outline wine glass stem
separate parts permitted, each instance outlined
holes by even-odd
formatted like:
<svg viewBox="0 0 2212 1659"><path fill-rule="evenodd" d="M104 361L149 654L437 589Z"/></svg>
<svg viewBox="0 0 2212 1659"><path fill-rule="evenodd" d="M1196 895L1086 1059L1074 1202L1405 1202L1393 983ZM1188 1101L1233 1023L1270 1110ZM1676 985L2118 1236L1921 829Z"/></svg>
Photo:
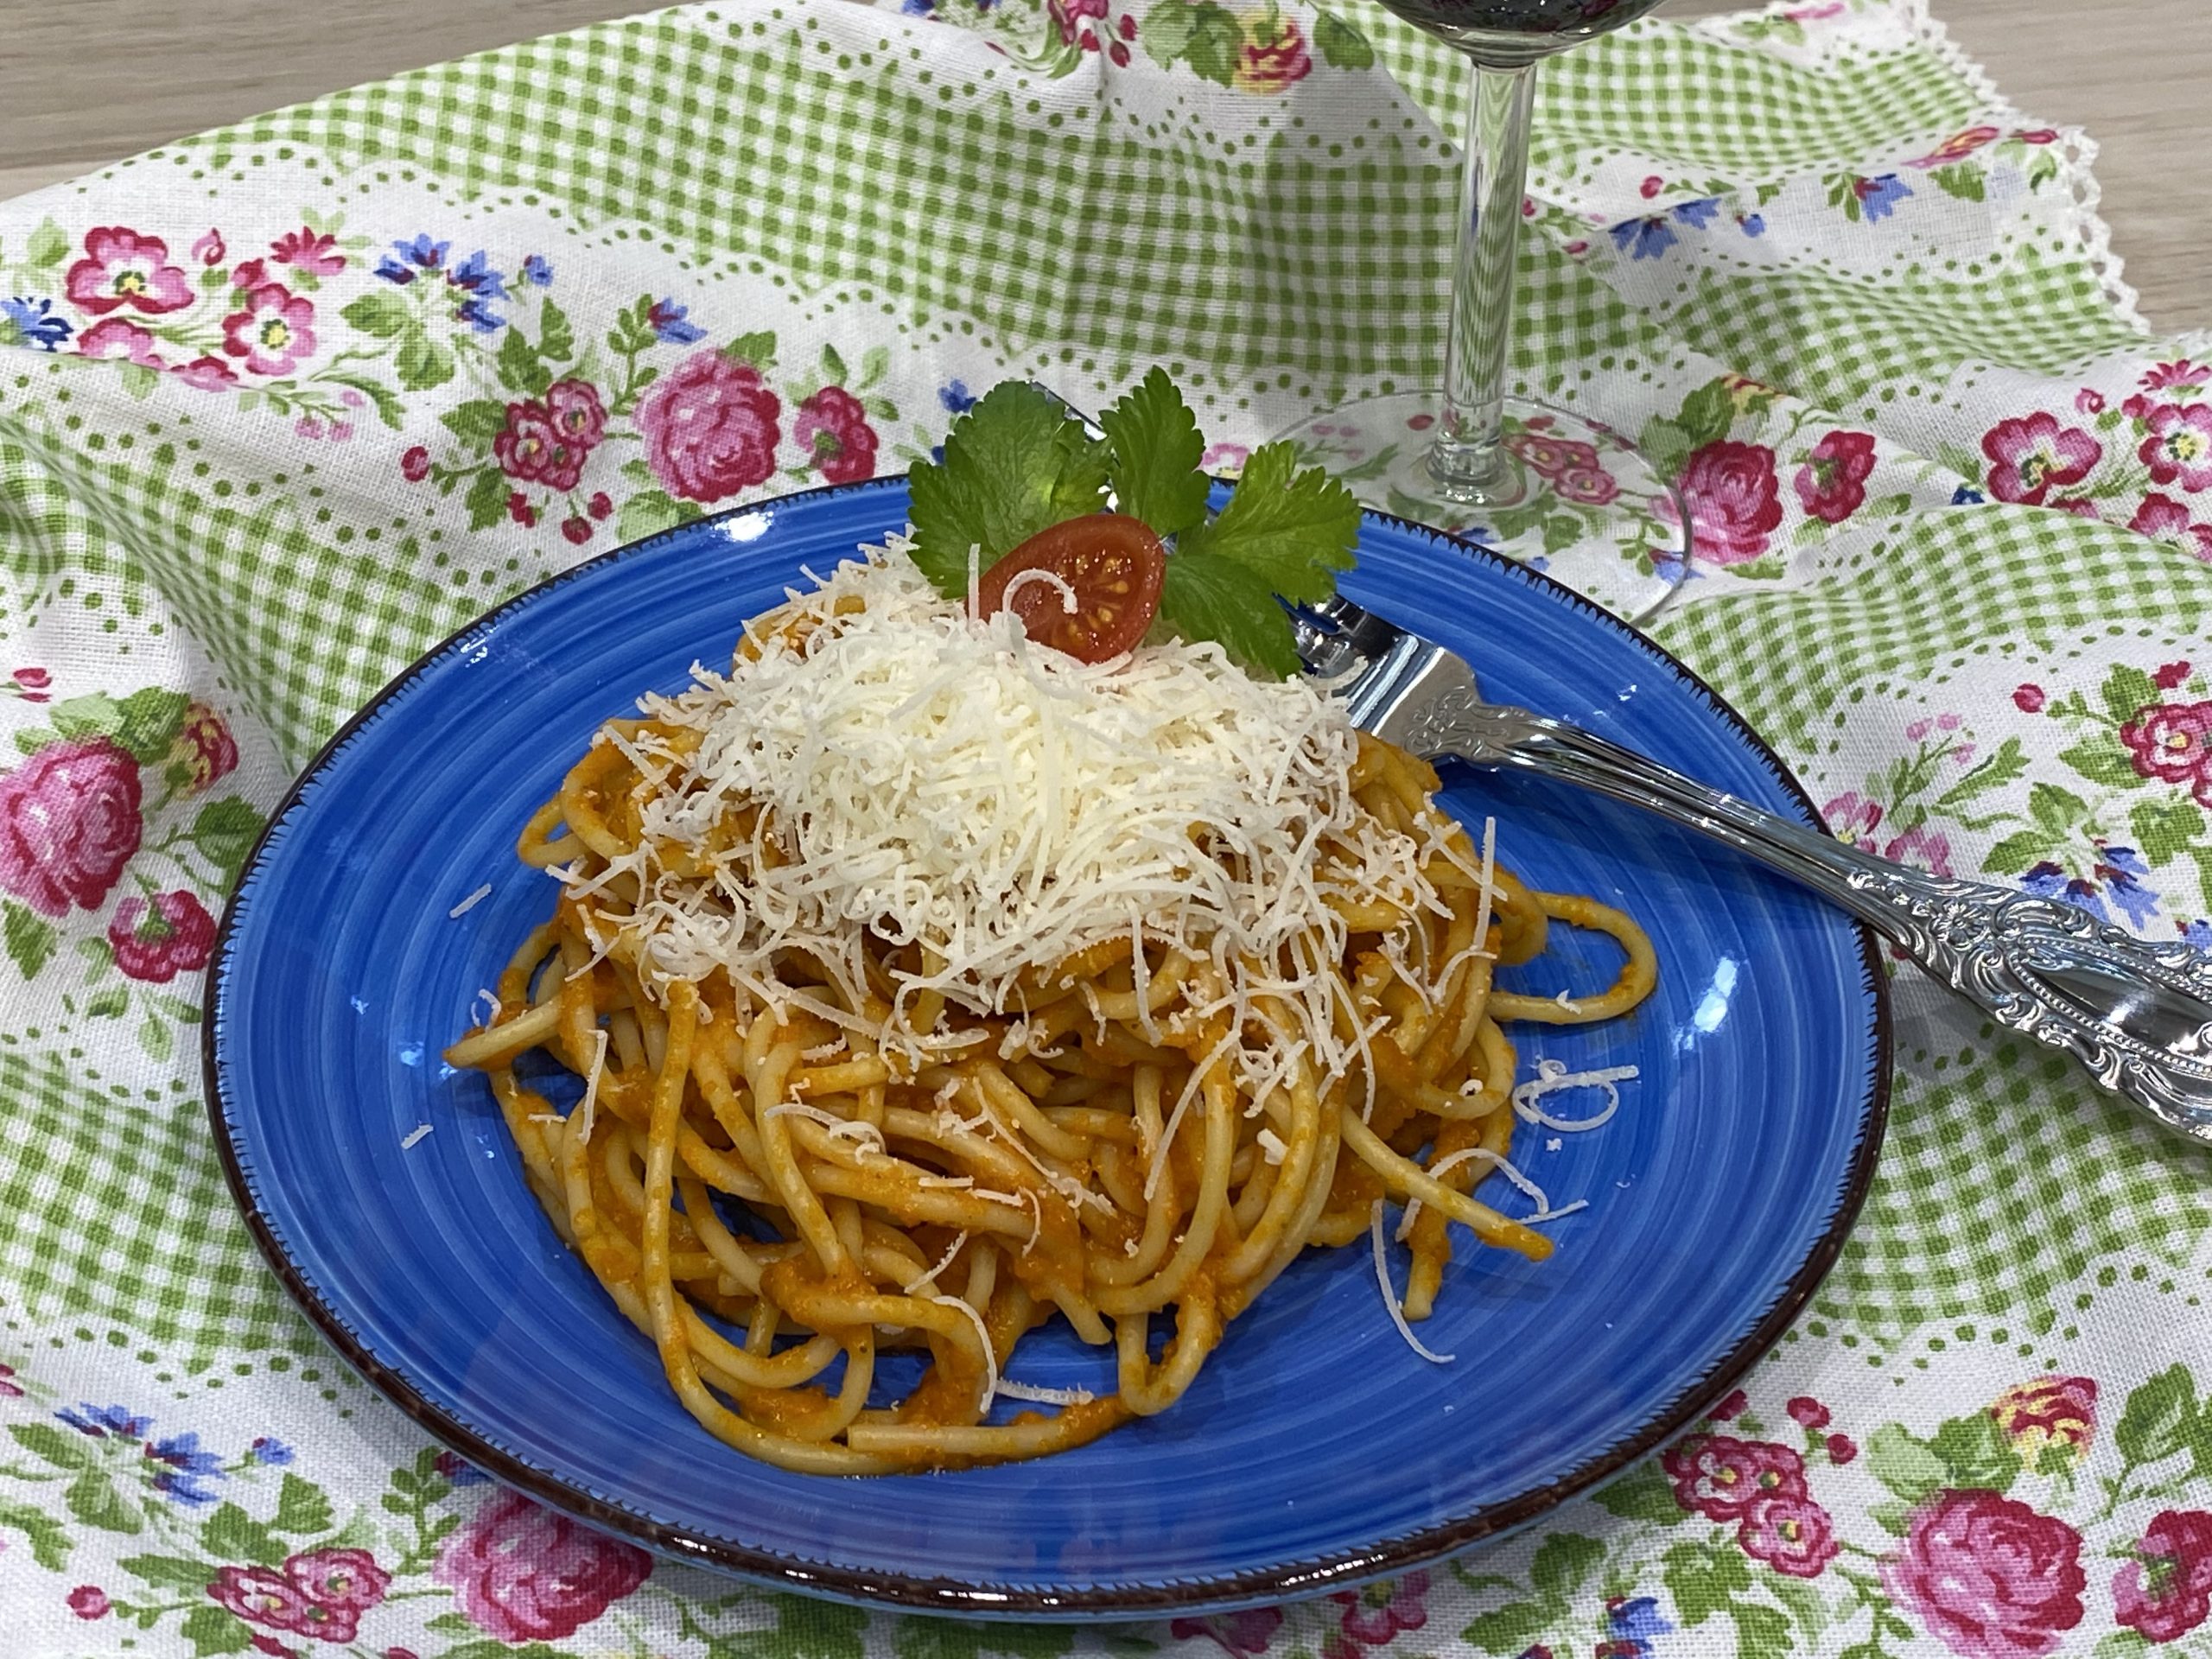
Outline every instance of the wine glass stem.
<svg viewBox="0 0 2212 1659"><path fill-rule="evenodd" d="M1478 503L1506 470L1500 448L1506 365L1510 337L1516 248L1523 200L1535 65L1498 69L1475 62L1465 133L1442 417L1428 455L1428 469L1446 496Z"/></svg>

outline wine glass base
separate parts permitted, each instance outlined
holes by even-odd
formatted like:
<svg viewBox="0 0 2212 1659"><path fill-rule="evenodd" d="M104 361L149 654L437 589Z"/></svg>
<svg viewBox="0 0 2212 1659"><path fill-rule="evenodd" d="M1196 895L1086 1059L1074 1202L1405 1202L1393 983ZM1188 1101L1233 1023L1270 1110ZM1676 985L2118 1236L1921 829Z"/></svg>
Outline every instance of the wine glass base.
<svg viewBox="0 0 2212 1659"><path fill-rule="evenodd" d="M1368 506L1447 531L1545 573L1632 624L1649 619L1667 603L1688 573L1688 518L1676 493L1624 438L1608 428L1566 411L1517 397L1505 400L1500 475L1481 492L1449 492L1427 466L1430 442L1440 418L1442 394L1432 391L1366 398L1318 415L1277 435L1295 444L1300 463L1325 465Z"/></svg>

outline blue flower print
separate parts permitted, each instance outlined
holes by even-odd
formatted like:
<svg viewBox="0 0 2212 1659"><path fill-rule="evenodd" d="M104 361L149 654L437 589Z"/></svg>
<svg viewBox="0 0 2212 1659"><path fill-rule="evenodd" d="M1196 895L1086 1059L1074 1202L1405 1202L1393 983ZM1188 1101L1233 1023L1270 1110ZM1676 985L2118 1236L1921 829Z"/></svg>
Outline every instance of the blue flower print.
<svg viewBox="0 0 2212 1659"><path fill-rule="evenodd" d="M1762 215L1755 213L1738 216L1737 222L1744 235L1754 238L1763 236L1766 227Z"/></svg>
<svg viewBox="0 0 2212 1659"><path fill-rule="evenodd" d="M1629 1599L1612 1597L1605 1601L1609 1639L1599 1650L1619 1659L1643 1659L1653 1652L1651 1639L1656 1637L1673 1632L1675 1627L1660 1614L1656 1599L1647 1596Z"/></svg>
<svg viewBox="0 0 2212 1659"><path fill-rule="evenodd" d="M18 343L54 353L73 333L71 324L64 318L53 315L53 301L44 298L18 298L0 301L0 315L14 325Z"/></svg>
<svg viewBox="0 0 2212 1659"><path fill-rule="evenodd" d="M154 1480L155 1488L175 1501L191 1507L214 1503L217 1494L200 1484L205 1479L220 1480L226 1478L219 1457L200 1449L196 1431L166 1439L148 1446L145 1454L150 1460L168 1465Z"/></svg>
<svg viewBox="0 0 2212 1659"><path fill-rule="evenodd" d="M936 8L935 0L901 0L900 10L904 15L927 17L934 15Z"/></svg>
<svg viewBox="0 0 2212 1659"><path fill-rule="evenodd" d="M2102 845L2091 874L2102 882L2107 896L2136 929L2144 928L2158 906L2157 893L2143 885L2141 879L2150 874L2150 867L2136 849L2120 846Z"/></svg>
<svg viewBox="0 0 2212 1659"><path fill-rule="evenodd" d="M693 343L705 337L704 329L688 321L688 307L677 303L671 297L655 301L648 313L647 322L661 343L677 345Z"/></svg>
<svg viewBox="0 0 2212 1659"><path fill-rule="evenodd" d="M279 1467L289 1465L295 1460L294 1450L286 1443L271 1437L256 1437L248 1448L248 1456L251 1460L268 1466Z"/></svg>
<svg viewBox="0 0 2212 1659"><path fill-rule="evenodd" d="M2183 941L2199 950L2212 951L2212 918L2185 923L2177 923L2177 927Z"/></svg>
<svg viewBox="0 0 2212 1659"><path fill-rule="evenodd" d="M1858 178L1853 182L1853 191L1859 200L1864 219L1870 224L1891 215L1897 203L1910 197L1914 193L1896 174L1890 174L1871 178Z"/></svg>
<svg viewBox="0 0 2212 1659"><path fill-rule="evenodd" d="M133 1415L127 1408L118 1404L99 1408L85 1402L73 1409L57 1410L55 1416L79 1433L97 1440L112 1437L132 1440L142 1440L151 1426L151 1420Z"/></svg>
<svg viewBox="0 0 2212 1659"><path fill-rule="evenodd" d="M454 314L457 320L467 322L477 334L492 334L505 324L505 317L490 310L482 297L473 296L461 305Z"/></svg>
<svg viewBox="0 0 2212 1659"><path fill-rule="evenodd" d="M488 1483L491 1478L457 1454L447 1451L439 1452L434 1461L434 1470L450 1482L455 1489Z"/></svg>
<svg viewBox="0 0 2212 1659"><path fill-rule="evenodd" d="M1955 505L1986 504L1986 498L1981 491L1963 484L1955 488L1949 505Z"/></svg>
<svg viewBox="0 0 2212 1659"><path fill-rule="evenodd" d="M503 278L489 267L487 252L479 250L464 261L450 268L447 275L448 283L468 291L478 299L484 301L502 300L509 297Z"/></svg>
<svg viewBox="0 0 2212 1659"><path fill-rule="evenodd" d="M961 379L954 378L939 389L938 395L941 404L947 413L957 416L965 413L977 400Z"/></svg>
<svg viewBox="0 0 2212 1659"><path fill-rule="evenodd" d="M420 233L411 241L395 241L392 245L402 259L408 264L423 270L435 270L442 267L450 246L450 242L434 242L427 233Z"/></svg>
<svg viewBox="0 0 2212 1659"><path fill-rule="evenodd" d="M1630 253L1632 259L1657 258L1675 245L1677 238L1665 215L1630 220L1611 228L1610 233L1618 249Z"/></svg>
<svg viewBox="0 0 2212 1659"><path fill-rule="evenodd" d="M390 255L385 255L380 258L373 271L373 275L385 281L402 285L411 283L416 278L416 272L414 269Z"/></svg>
<svg viewBox="0 0 2212 1659"><path fill-rule="evenodd" d="M2033 865L2020 880L2023 890L2039 897L2056 899L2082 910L2104 922L2111 919L2095 882L2086 880L2069 877L2060 865L2047 860Z"/></svg>
<svg viewBox="0 0 2212 1659"><path fill-rule="evenodd" d="M551 264L543 255L534 253L526 257L520 270L521 279L528 284L542 288L550 286L553 277Z"/></svg>
<svg viewBox="0 0 2212 1659"><path fill-rule="evenodd" d="M1719 214L1720 204L1718 198L1706 198L1678 204L1670 210L1672 217L1678 221L1696 229L1707 228Z"/></svg>

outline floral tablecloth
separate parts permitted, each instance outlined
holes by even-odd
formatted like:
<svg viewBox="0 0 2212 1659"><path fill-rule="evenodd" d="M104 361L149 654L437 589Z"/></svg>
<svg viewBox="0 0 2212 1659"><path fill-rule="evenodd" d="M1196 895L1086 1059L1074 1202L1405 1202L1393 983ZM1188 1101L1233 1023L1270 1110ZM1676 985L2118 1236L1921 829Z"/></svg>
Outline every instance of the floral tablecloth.
<svg viewBox="0 0 2212 1659"><path fill-rule="evenodd" d="M333 1358L259 1264L217 1175L194 1064L203 969L224 889L290 772L401 664L483 607L577 558L745 497L903 467L982 386L1026 372L1101 402L1156 360L1189 386L1225 454L1344 392L1423 381L1440 353L1459 67L1364 0L719 0L543 41L325 98L0 206L0 1598L7 1653L831 1659L1176 1654L1547 1656L2212 1654L2212 1165L1900 971L1895 1116L1865 1218L1812 1309L1707 1423L1649 1465L1507 1546L1370 1590L1216 1620L1056 1629L896 1619L748 1591L648 1559L499 1489L423 1438ZM1701 557L1659 635L1741 708L1810 783L1839 833L1925 867L2025 884L2153 935L2212 936L2212 341L2155 339L2136 316L2096 213L2090 142L2012 108L1911 0L1826 0L1680 26L1648 22L1546 67L1522 273L1521 381L1637 434L1689 492Z"/></svg>

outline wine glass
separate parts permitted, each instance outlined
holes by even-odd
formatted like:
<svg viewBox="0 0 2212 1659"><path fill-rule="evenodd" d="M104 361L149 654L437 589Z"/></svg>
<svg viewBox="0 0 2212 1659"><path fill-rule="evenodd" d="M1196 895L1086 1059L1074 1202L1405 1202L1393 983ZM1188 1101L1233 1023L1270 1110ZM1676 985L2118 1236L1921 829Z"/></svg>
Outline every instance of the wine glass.
<svg viewBox="0 0 2212 1659"><path fill-rule="evenodd" d="M1306 420L1282 435L1339 474L1367 505L1465 535L1508 556L1529 562L1632 622L1649 618L1668 601L1688 571L1690 519L1679 496L1625 439L1599 421L1507 394L1504 386L1535 68L1541 58L1641 17L1660 0L1382 0L1389 9L1467 54L1472 66L1443 388L1359 399Z"/></svg>

